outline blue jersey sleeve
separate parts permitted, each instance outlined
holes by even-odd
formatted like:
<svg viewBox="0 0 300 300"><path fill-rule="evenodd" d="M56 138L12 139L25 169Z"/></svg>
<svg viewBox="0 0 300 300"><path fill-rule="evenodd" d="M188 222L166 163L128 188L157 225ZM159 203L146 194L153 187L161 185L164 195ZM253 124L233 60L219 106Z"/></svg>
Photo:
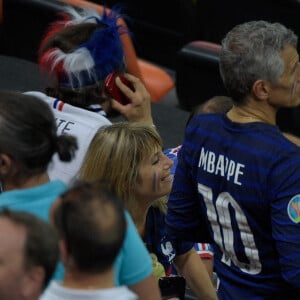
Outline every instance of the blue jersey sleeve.
<svg viewBox="0 0 300 300"><path fill-rule="evenodd" d="M212 243L214 252L214 267L219 277L218 296L221 299L283 299L286 294L298 298L300 288L300 150L283 136L275 126L258 122L244 123L233 122L224 115L201 115L194 118L187 128L184 143L178 155L178 162L168 206L167 221L169 235L183 239L188 237L193 241ZM203 238L206 233L212 238L212 242Z"/></svg>
<svg viewBox="0 0 300 300"><path fill-rule="evenodd" d="M300 216L300 191L299 187L300 177L299 173L300 159L300 154L298 160L295 156L293 160L288 160L275 171L272 177L273 179L271 183L274 187L271 191L271 199L276 199L271 202L271 211L272 233L275 240L277 250L279 254L279 262L281 266L283 278L295 287L300 288ZM286 176L281 175L286 174Z"/></svg>
<svg viewBox="0 0 300 300"><path fill-rule="evenodd" d="M197 184L191 184L195 179L191 174L191 169L198 165L196 164L197 158L190 150L185 142L178 153L178 163L176 168L172 190L168 202L168 210L166 218L167 229L167 233L170 238L175 240L177 239L198 242L210 242L211 240L205 218L201 217L201 203L198 198L199 196L196 188Z"/></svg>
<svg viewBox="0 0 300 300"><path fill-rule="evenodd" d="M125 212L127 223L127 230L123 246L119 254L115 263L115 283L118 285L132 285L137 283L147 278L153 271L151 258L145 246L138 233L131 217L128 212Z"/></svg>

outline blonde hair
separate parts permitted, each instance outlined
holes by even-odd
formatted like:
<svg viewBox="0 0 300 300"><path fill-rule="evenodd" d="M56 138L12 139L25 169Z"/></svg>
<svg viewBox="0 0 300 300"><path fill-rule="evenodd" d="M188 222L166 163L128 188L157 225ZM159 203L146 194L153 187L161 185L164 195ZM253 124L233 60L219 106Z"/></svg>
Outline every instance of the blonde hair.
<svg viewBox="0 0 300 300"><path fill-rule="evenodd" d="M80 179L89 180L94 180L98 179L107 180L108 185L113 189L124 202L125 207L132 213L136 206L134 194L134 188L138 183L138 175L141 162L149 155L153 153L153 149L162 147L162 141L157 131L151 126L139 123L127 122L119 122L111 125L102 127L98 130L93 139L87 152L80 171Z"/></svg>

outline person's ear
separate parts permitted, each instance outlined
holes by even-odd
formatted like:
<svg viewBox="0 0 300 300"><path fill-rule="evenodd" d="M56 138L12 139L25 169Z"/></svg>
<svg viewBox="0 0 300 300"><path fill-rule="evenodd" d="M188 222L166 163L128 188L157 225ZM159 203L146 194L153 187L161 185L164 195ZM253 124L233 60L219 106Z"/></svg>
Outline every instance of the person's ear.
<svg viewBox="0 0 300 300"><path fill-rule="evenodd" d="M38 299L38 298L42 292L44 287L45 276L45 270L40 266L35 266L28 269L30 270L25 271L26 273L22 281L22 296L26 299Z"/></svg>
<svg viewBox="0 0 300 300"><path fill-rule="evenodd" d="M264 80L256 80L253 85L252 88L252 93L254 94L255 98L261 101L263 101L268 100L270 96L271 86L269 82Z"/></svg>
<svg viewBox="0 0 300 300"><path fill-rule="evenodd" d="M69 257L67 246L66 242L64 240L60 239L59 244L60 258L63 264L66 265L68 263Z"/></svg>
<svg viewBox="0 0 300 300"><path fill-rule="evenodd" d="M75 263L72 255L69 250L66 241L62 239L59 241L60 259L61 261L65 267L65 269L71 270L77 267Z"/></svg>
<svg viewBox="0 0 300 300"><path fill-rule="evenodd" d="M54 225L54 220L56 211L58 208L62 203L62 200L59 196L53 203L50 208L49 213L49 217L50 223Z"/></svg>
<svg viewBox="0 0 300 300"><path fill-rule="evenodd" d="M13 162L12 158L9 155L2 153L0 155L0 173L1 177L4 177L11 173L12 164Z"/></svg>

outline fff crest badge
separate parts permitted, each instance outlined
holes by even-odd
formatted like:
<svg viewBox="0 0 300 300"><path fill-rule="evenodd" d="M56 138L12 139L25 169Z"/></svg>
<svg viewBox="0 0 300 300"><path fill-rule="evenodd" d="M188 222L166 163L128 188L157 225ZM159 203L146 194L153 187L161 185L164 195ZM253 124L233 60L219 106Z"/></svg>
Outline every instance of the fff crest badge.
<svg viewBox="0 0 300 300"><path fill-rule="evenodd" d="M299 223L300 221L300 195L296 195L289 201L287 209L288 214L290 219L295 223Z"/></svg>

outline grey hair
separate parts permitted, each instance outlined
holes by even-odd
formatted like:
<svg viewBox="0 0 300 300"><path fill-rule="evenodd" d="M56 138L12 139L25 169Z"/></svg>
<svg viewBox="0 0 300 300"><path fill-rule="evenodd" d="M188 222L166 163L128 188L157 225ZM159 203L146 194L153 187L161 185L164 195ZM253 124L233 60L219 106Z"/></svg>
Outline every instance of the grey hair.
<svg viewBox="0 0 300 300"><path fill-rule="evenodd" d="M264 21L252 21L235 26L222 41L222 48L220 54L220 73L226 88L235 102L241 102L250 93L253 83L259 79L267 80L273 84L278 81L284 70L285 66L281 54L282 50L287 46L297 47L298 38L293 31L278 23L271 23Z"/></svg>

